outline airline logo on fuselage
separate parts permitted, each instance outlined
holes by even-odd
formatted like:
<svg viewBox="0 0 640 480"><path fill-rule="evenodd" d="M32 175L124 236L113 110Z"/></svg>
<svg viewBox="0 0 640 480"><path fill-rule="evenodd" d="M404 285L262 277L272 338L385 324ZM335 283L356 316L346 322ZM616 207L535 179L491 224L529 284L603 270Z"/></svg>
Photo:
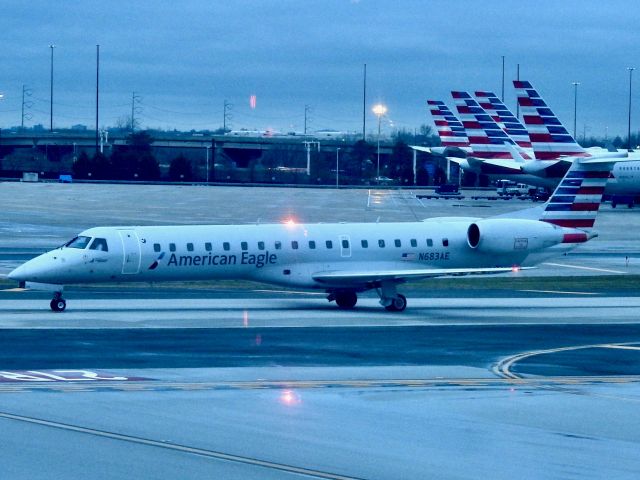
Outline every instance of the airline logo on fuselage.
<svg viewBox="0 0 640 480"><path fill-rule="evenodd" d="M244 265L253 265L257 268L261 268L267 265L272 265L277 263L277 255L268 251L258 254L253 254L243 250L242 255L230 254L187 255L177 255L172 252L166 266L179 267L204 266Z"/></svg>

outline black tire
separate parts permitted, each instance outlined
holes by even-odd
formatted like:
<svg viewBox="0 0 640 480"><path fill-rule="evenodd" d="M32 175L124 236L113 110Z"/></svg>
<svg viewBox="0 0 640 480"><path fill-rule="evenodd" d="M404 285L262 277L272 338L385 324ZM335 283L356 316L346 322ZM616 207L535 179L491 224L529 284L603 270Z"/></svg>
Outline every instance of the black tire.
<svg viewBox="0 0 640 480"><path fill-rule="evenodd" d="M351 292L340 292L336 294L336 298L335 300L338 307L342 309L351 309L356 305L357 301L357 295L355 292Z"/></svg>
<svg viewBox="0 0 640 480"><path fill-rule="evenodd" d="M50 309L56 312L61 312L65 310L66 308L66 301L63 299L54 299L50 301Z"/></svg>
<svg viewBox="0 0 640 480"><path fill-rule="evenodd" d="M395 312L401 312L405 310L407 305L407 301L405 296L399 293L396 298L392 302L392 303L384 308L388 311Z"/></svg>

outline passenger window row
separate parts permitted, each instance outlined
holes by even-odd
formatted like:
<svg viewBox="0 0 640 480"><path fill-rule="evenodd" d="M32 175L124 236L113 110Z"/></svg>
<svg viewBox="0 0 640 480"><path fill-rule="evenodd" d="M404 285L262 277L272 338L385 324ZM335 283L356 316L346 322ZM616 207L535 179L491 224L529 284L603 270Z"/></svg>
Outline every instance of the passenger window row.
<svg viewBox="0 0 640 480"><path fill-rule="evenodd" d="M297 250L300 248L300 244L296 239L291 242L291 250ZM341 243L342 248L346 249L350 248L350 241L342 238ZM315 250L317 245L315 240L308 240L308 249ZM274 250L281 250L283 247L283 242L279 241L274 241ZM249 243L241 240L240 245L242 251L247 251L249 248ZM204 242L205 251L209 252L213 250L213 246L211 242ZM223 251L231 251L231 246L230 242L222 242ZM402 248L402 241L399 239L393 239L393 246L397 248ZM333 240L325 240L325 249L333 249ZM258 250L265 250L266 246L265 241L257 241ZM418 239L410 239L409 243L412 248L418 248ZM386 243L384 239L380 239L376 242L379 248L386 248ZM369 248L369 241L363 238L360 243L363 249ZM186 243L186 249L189 253L194 251L194 243ZM162 252L162 246L158 243L154 243L154 252ZM169 243L169 252L176 252L177 248L175 243ZM433 247L434 244L433 239L427 238L426 243L427 247ZM447 238L442 238L442 247L449 247L449 242Z"/></svg>

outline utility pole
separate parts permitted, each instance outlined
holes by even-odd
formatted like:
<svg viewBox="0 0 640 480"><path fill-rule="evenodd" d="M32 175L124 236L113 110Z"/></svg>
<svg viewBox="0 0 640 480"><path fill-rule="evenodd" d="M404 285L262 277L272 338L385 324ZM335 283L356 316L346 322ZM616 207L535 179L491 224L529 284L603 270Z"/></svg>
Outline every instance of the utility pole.
<svg viewBox="0 0 640 480"><path fill-rule="evenodd" d="M577 131L576 127L577 123L577 95L578 87L580 84L580 82L571 82L574 87L574 133L573 135L575 140L577 141Z"/></svg>
<svg viewBox="0 0 640 480"><path fill-rule="evenodd" d="M135 116L136 113L140 113L141 109L135 106L140 103L140 101L141 97L134 92L132 92L131 113L131 133L135 133L135 127L136 123Z"/></svg>
<svg viewBox="0 0 640 480"><path fill-rule="evenodd" d="M54 57L53 54L55 46L53 43L49 45L51 51L50 70L50 131L54 130L53 129L53 70L53 61Z"/></svg>
<svg viewBox="0 0 640 480"><path fill-rule="evenodd" d="M227 120L231 120L232 116L229 112L233 105L228 102L224 99L223 110L223 134L227 134Z"/></svg>
<svg viewBox="0 0 640 480"><path fill-rule="evenodd" d="M308 116L311 110L311 109L310 105L305 105L304 116L304 134L306 137L307 133L307 128Z"/></svg>
<svg viewBox="0 0 640 480"><path fill-rule="evenodd" d="M364 66L363 79L363 141L366 141L366 88L367 70L367 66L365 62Z"/></svg>
<svg viewBox="0 0 640 480"><path fill-rule="evenodd" d="M29 100L25 100L25 97L30 97L32 94L32 89L28 88L23 84L22 89L22 95L21 118L21 130L24 130L24 123L25 117L27 120L31 120L32 116L29 112L25 113L25 108L30 109L34 103Z"/></svg>
<svg viewBox="0 0 640 480"><path fill-rule="evenodd" d="M631 139L630 135L631 127L631 109L632 101L631 103L632 97L632 73L635 69L635 67L626 67L629 72L629 93L628 116L628 143L627 147L628 151L631 151Z"/></svg>
<svg viewBox="0 0 640 480"><path fill-rule="evenodd" d="M517 67L517 71L516 80L520 81L520 66L518 62ZM516 118L520 119L519 118L519 102L517 98L516 107Z"/></svg>
<svg viewBox="0 0 640 480"><path fill-rule="evenodd" d="M503 104L504 102L504 95L505 75L505 57L506 56L502 55L502 91L501 98Z"/></svg>
<svg viewBox="0 0 640 480"><path fill-rule="evenodd" d="M96 122L95 129L96 127L95 142L96 154L98 153L99 145L99 66L100 50L100 46L98 43L96 46Z"/></svg>

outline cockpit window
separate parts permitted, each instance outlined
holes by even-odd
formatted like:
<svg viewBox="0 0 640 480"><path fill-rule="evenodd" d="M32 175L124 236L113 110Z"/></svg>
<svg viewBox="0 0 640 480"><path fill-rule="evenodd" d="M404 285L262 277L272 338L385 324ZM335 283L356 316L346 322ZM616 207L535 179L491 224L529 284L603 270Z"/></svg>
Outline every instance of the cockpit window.
<svg viewBox="0 0 640 480"><path fill-rule="evenodd" d="M71 240L64 245L68 248L85 249L89 243L91 239L91 237L83 236L78 236Z"/></svg>
<svg viewBox="0 0 640 480"><path fill-rule="evenodd" d="M103 251L108 252L108 248L106 239L102 238L95 238L88 249L93 250Z"/></svg>

